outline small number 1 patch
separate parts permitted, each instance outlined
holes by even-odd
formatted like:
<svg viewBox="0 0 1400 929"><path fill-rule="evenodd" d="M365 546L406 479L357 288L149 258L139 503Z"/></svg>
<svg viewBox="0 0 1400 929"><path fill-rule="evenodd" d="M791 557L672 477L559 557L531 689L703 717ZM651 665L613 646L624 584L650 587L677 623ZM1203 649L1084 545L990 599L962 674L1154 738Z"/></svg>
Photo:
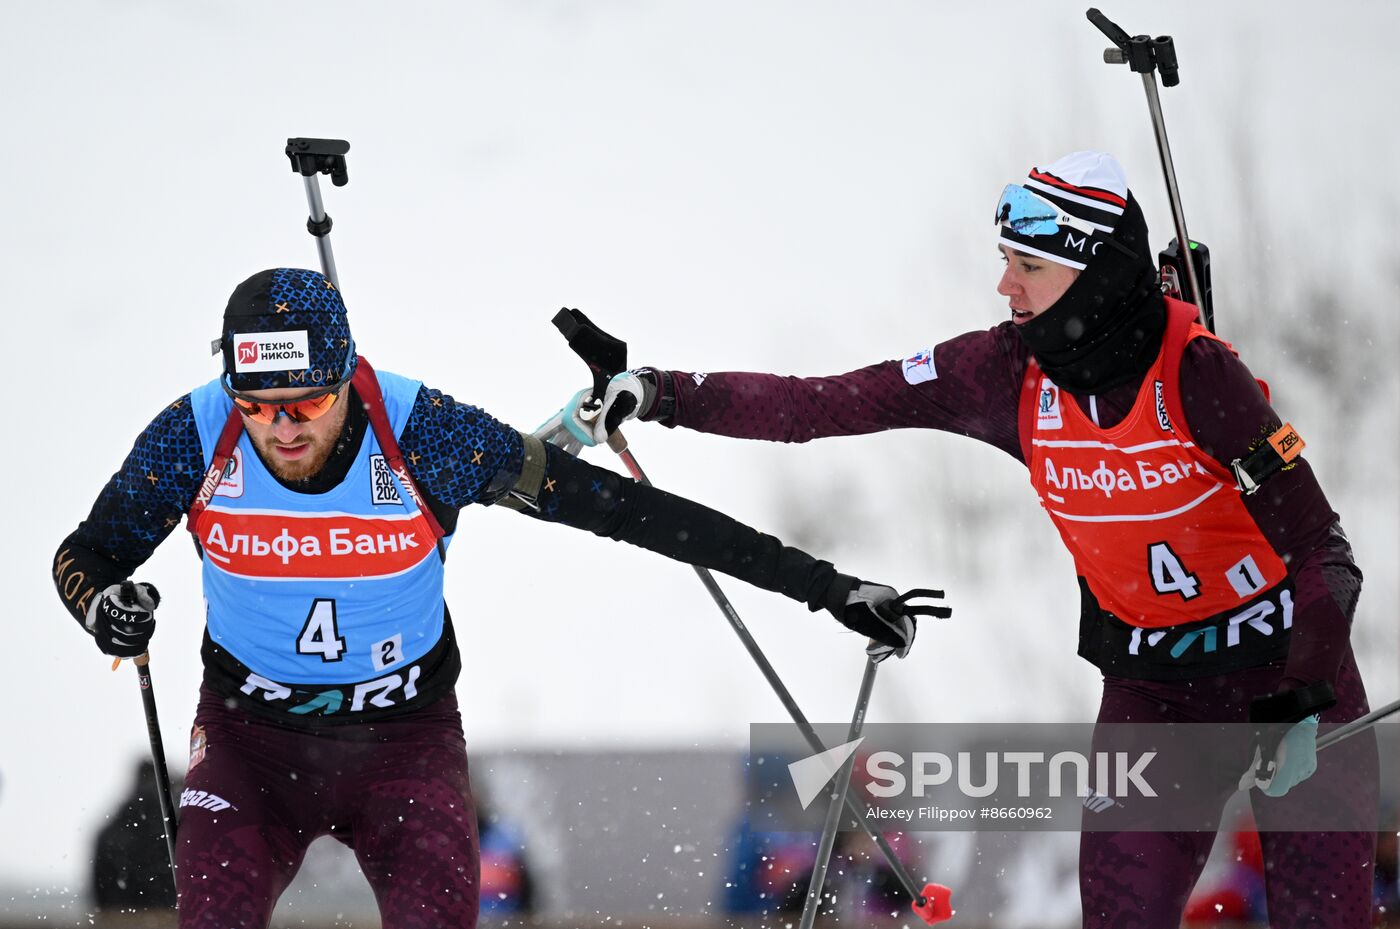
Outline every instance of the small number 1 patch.
<svg viewBox="0 0 1400 929"><path fill-rule="evenodd" d="M1290 463L1300 454L1305 447L1305 443L1290 423L1285 423L1282 427L1269 437L1268 441L1284 462Z"/></svg>

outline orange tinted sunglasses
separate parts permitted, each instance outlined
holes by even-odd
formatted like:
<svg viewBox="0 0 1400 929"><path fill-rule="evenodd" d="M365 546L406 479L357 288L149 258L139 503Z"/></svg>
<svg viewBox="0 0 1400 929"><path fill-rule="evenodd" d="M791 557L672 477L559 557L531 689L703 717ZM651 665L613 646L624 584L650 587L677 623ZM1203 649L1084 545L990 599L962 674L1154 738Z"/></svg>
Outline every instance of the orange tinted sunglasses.
<svg viewBox="0 0 1400 929"><path fill-rule="evenodd" d="M258 401L230 393L232 401L240 412L255 422L266 425L274 423L279 415L285 415L295 423L304 423L316 420L326 414L334 405L343 384L329 391L296 401L276 402Z"/></svg>

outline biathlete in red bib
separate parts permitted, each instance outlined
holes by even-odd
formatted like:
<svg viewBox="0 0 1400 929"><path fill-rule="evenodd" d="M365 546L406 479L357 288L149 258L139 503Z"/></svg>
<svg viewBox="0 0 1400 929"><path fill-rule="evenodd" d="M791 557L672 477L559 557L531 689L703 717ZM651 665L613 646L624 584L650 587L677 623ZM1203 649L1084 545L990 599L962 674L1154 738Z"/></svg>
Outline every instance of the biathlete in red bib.
<svg viewBox="0 0 1400 929"><path fill-rule="evenodd" d="M947 608L907 601L887 586L867 583L710 509L590 465L415 380L373 369L355 350L342 298L330 281L314 271L281 268L256 274L233 291L219 341L224 373L166 406L147 426L82 523L59 546L52 573L63 604L104 653L140 657L152 637L159 598L154 586L128 580L184 520L202 559L205 602L204 672L177 832L178 920L182 929L264 928L314 838L330 834L352 849L377 898L383 924L401 929L476 926L479 898L477 829L455 686L461 665L457 637L442 594L446 551L455 533L481 531L458 515L469 504L497 505L705 566L834 614L877 659L909 652L918 615L946 615ZM525 596L508 621L527 642L546 599ZM485 571L524 574L537 568L490 565Z"/></svg>
<svg viewBox="0 0 1400 929"><path fill-rule="evenodd" d="M565 407L563 422L574 440L593 445L605 439L601 424L639 418L737 438L790 442L908 428L944 430L988 442L1026 465L1039 500L1074 558L1083 596L1079 654L1104 672L1099 722L1271 723L1286 727L1269 772L1250 794L1261 829L1272 927L1362 927L1370 921L1375 832L1285 831L1269 824L1295 822L1308 811L1347 803L1364 822L1377 805L1377 751L1372 734L1351 739L1317 757L1317 724L1350 721L1369 710L1348 637L1362 579L1345 536L1293 434L1271 407L1266 390L1229 346L1198 324L1194 307L1162 297L1144 217L1115 158L1099 152L1075 152L1006 187L996 205L999 248L1006 267L996 291L1008 299L1010 318L988 330L965 333L909 356L836 376L808 378L728 372L703 375L647 367L612 379L597 419L578 418L579 397ZM1085 928L1175 929L1216 836L1210 832L1083 832L1079 880ZM1224 806L1257 746L1242 742L1236 773L1201 786Z"/></svg>

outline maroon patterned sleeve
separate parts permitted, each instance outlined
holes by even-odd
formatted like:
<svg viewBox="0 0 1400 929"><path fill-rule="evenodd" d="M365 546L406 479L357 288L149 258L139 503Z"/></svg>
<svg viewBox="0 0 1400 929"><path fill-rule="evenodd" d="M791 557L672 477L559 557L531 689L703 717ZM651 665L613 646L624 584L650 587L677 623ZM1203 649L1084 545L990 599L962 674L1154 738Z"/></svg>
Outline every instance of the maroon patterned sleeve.
<svg viewBox="0 0 1400 929"><path fill-rule="evenodd" d="M1350 623L1362 577L1332 509L1306 459L1302 459L1265 481L1257 493L1243 497L1248 512L1294 576L1295 604L1293 638L1284 677L1285 686L1300 686L1321 680L1333 681L1349 645ZM1223 343L1200 337L1188 344L1181 368L1182 401L1189 428L1200 447L1225 466L1246 454L1282 424L1248 367Z"/></svg>
<svg viewBox="0 0 1400 929"><path fill-rule="evenodd" d="M669 372L676 407L666 424L739 438L801 443L821 437L865 434L897 428L932 428L966 435L1001 448L1020 460L1016 407L1026 352L1008 322L992 329L963 334L902 361L886 361L840 375L810 378L735 372L704 374Z"/></svg>

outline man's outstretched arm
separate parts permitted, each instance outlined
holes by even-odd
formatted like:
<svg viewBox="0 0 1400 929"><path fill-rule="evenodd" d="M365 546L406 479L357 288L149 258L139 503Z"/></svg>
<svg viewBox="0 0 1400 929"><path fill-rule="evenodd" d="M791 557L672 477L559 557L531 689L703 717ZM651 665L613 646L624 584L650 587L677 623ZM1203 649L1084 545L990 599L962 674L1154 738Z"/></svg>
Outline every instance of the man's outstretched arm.
<svg viewBox="0 0 1400 929"><path fill-rule="evenodd" d="M907 650L913 636L914 606L892 605L897 592L838 572L834 566L705 506L595 466L497 422L482 411L425 389L430 402L416 407L400 444L428 494L457 506L475 503L508 505L541 520L555 522L642 547L675 560L715 570L806 604L810 610L828 609L842 623L901 652Z"/></svg>

